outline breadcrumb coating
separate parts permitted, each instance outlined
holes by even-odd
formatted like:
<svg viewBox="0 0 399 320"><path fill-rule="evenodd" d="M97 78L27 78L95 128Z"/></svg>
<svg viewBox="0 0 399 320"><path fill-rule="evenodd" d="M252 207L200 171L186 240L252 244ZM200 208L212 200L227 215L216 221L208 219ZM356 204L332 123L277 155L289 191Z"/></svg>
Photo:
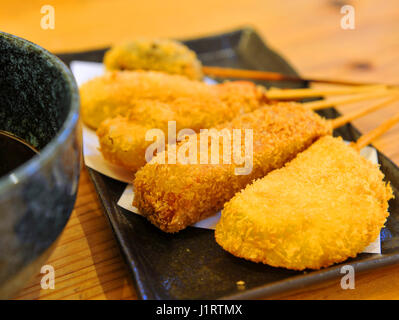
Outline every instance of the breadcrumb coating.
<svg viewBox="0 0 399 320"><path fill-rule="evenodd" d="M272 170L279 168L309 146L320 137L331 133L331 128L328 122L313 112L296 103L281 103L277 105L265 106L251 113L239 116L230 122L216 126L220 130L225 128L232 134L233 129L253 129L253 168L249 175L235 175L235 168L243 166L234 164L223 164L222 153L222 139L219 140L219 164L162 164L156 163L166 154L160 153L149 163L136 173L134 182L135 196L133 205L156 226L165 232L176 232L219 211L225 202L229 200L239 191L253 180L264 176ZM204 150L200 150L197 155L199 159ZM177 149L183 147L181 142ZM197 133L196 140L200 139Z"/></svg>
<svg viewBox="0 0 399 320"><path fill-rule="evenodd" d="M237 194L224 206L221 219L217 225L215 233L216 241L226 250L236 256L256 262L260 262L273 266L297 270L312 269L319 269L355 256L376 239L388 216L388 200L393 197L391 187L383 181L384 176L377 166L362 157L355 150L344 143L341 138L327 136L320 139L284 167L270 173L263 178L256 181Z"/></svg>
<svg viewBox="0 0 399 320"><path fill-rule="evenodd" d="M182 76L174 75L151 71L121 71L119 72L110 72L89 81L80 87L81 107L82 117L85 124L94 129L98 128L102 121L119 116L133 115L138 105L145 100L154 101L166 104L171 111L176 113L177 119L153 116L161 121L191 119L187 124L200 125L202 129L221 121L227 121L239 113L248 112L258 107L267 100L264 94L264 89L249 82L242 81L228 82L221 84L211 85L198 81L190 80ZM211 117L216 117L214 122Z"/></svg>
<svg viewBox="0 0 399 320"><path fill-rule="evenodd" d="M110 50L107 51L104 57L104 64L108 70L149 70L160 71L171 74L179 74L195 80L201 80L203 76L201 63L197 58L196 54L186 46L177 41L166 39L147 39L143 38L118 45L113 46Z"/></svg>

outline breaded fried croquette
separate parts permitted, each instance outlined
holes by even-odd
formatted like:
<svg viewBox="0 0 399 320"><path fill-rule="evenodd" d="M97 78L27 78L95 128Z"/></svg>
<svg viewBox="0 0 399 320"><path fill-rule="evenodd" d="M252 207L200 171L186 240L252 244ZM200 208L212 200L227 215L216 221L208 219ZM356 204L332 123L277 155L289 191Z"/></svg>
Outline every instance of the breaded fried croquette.
<svg viewBox="0 0 399 320"><path fill-rule="evenodd" d="M185 76L191 79L201 80L203 76L202 71L202 64L197 58L196 54L186 46L177 41L166 39L138 39L122 44L113 46L110 50L107 51L104 57L104 64L108 70L149 70L160 71L171 74L177 74Z"/></svg>
<svg viewBox="0 0 399 320"><path fill-rule="evenodd" d="M107 161L132 171L136 171L146 164L145 150L153 141L146 141L145 136L147 131L154 128L160 129L164 132L167 140L167 129L168 121L176 121L177 132L184 128L189 128L197 132L204 128L209 128L221 123L232 119L239 114L251 111L258 108L262 105L261 95L253 84L244 82L232 82L214 86L213 92L217 94L210 96L203 96L197 99L192 99L184 96L167 103L156 100L136 100L130 104L131 108L124 117L111 118L106 120L98 127L97 134L102 154Z"/></svg>
<svg viewBox="0 0 399 320"><path fill-rule="evenodd" d="M222 153L222 139L219 140L219 164L173 164L158 164L160 158L164 157L167 151L159 153L152 160L136 173L134 184L135 195L133 205L156 226L166 232L176 232L219 211L225 202L229 200L239 191L255 179L265 176L268 172L281 167L299 153L304 150L320 137L331 133L331 126L327 121L308 109L296 103L283 103L275 105L266 106L251 113L239 116L230 122L219 125L216 129L227 129L232 136L234 129L253 129L253 164L252 171L246 175L235 175L235 169L242 166L234 163L228 164L223 164ZM200 149L197 155L198 159L205 150ZM184 143L180 143L177 147L178 152ZM196 140L201 139L197 133Z"/></svg>
<svg viewBox="0 0 399 320"><path fill-rule="evenodd" d="M224 206L221 219L216 227L215 235L217 243L233 255L257 262L261 262L272 266L298 270L323 268L355 256L376 239L388 216L388 200L393 197L391 187L383 181L384 176L377 166L362 157L355 150L344 143L341 138L327 136L320 139L284 167L270 173L263 178L256 181L237 194Z"/></svg>
<svg viewBox="0 0 399 320"><path fill-rule="evenodd" d="M80 87L81 106L83 121L92 128L96 129L104 119L112 118L119 115L124 116L137 105L137 100L156 100L165 103L172 102L179 98L192 98L198 100L208 100L217 97L216 91L204 83L197 81L191 81L184 77L180 76L173 76L158 72L132 71L126 71L124 72L110 72L87 82Z"/></svg>
<svg viewBox="0 0 399 320"><path fill-rule="evenodd" d="M220 122L226 114L237 114L241 112L248 112L258 107L266 101L263 88L257 86L250 82L240 81L211 85L198 81L190 80L182 76L165 74L160 72L146 71L121 71L119 72L110 72L87 82L81 86L80 91L82 116L84 123L93 129L97 129L101 122L106 119L133 113L139 101L148 100L155 100L169 105L172 111L177 111L180 117L200 123L204 117L210 119L205 114L214 110L213 116L220 111L220 116L216 116L215 122L212 121L211 125ZM174 120L178 121L182 119L160 118L160 121ZM201 128L207 128L208 123L203 123ZM199 119L193 119L193 111Z"/></svg>

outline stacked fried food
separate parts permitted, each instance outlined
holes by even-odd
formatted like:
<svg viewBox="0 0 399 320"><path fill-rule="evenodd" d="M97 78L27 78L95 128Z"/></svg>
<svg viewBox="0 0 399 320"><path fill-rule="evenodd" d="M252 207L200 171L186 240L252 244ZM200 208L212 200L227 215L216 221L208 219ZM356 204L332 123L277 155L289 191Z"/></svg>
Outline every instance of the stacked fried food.
<svg viewBox="0 0 399 320"><path fill-rule="evenodd" d="M165 154L160 153L149 163L136 173L136 177L134 181L135 196L133 205L156 226L167 232L176 232L183 229L189 225L209 216L220 210L225 202L229 200L239 191L255 179L265 176L268 172L281 167L288 161L292 159L300 152L304 150L320 137L331 133L331 127L329 123L312 111L296 103L283 103L274 105L266 106L251 113L239 116L230 122L223 124L215 128L228 130L232 137L234 129L253 129L253 160L252 169L249 174L237 175L235 169L242 166L234 163L228 164L223 164L223 139L218 139L219 151L219 160L218 164L190 164L178 164L158 163L159 158L164 158ZM204 150L200 150L197 155L199 160L202 152L211 152L211 146ZM195 139L199 140L201 135L197 134ZM182 144L177 146L178 153ZM240 138L244 140L244 133Z"/></svg>
<svg viewBox="0 0 399 320"><path fill-rule="evenodd" d="M112 47L105 55L104 60L105 67L109 70L145 70L162 71L171 74L179 74L195 80L201 80L203 76L201 63L197 58L195 53L186 46L179 42L168 39L149 39L141 38Z"/></svg>
<svg viewBox="0 0 399 320"><path fill-rule="evenodd" d="M202 67L194 52L174 40L135 40L115 47L106 53L104 63L109 72L81 86L82 119L90 128L97 129L102 155L110 162L137 173L134 182L135 196L133 205L152 223L165 232L177 232L211 215L224 208L215 232L216 241L226 250L234 255L253 261L295 270L318 269L355 256L377 237L388 215L388 200L392 198L392 190L377 166L370 163L340 139L330 137L334 126L349 121L349 116L336 122L327 121L303 105L296 103L272 103L266 98L265 89L250 82L237 81L214 85L209 85L199 81L202 77ZM166 150L158 152L148 164L146 154L152 141L148 141L146 135L152 128L168 132L169 121L175 121L177 131L188 128L192 130L177 144L166 145ZM354 88L345 88L330 92L306 90L269 90L268 98L292 99L323 94L347 94L370 91L368 86ZM241 159L237 162L225 162L226 141L230 148L230 159ZM211 128L203 150L201 129ZM237 151L233 145L238 129L240 133ZM252 139L247 150L247 131ZM386 102L368 109L376 110ZM374 92L371 98L384 95ZM188 148L189 143L194 146L195 152ZM203 158L212 160L202 164ZM364 100L365 95L354 100ZM325 107L325 101L317 106ZM216 145L216 156L212 153Z"/></svg>
<svg viewBox="0 0 399 320"><path fill-rule="evenodd" d="M377 166L365 159L355 150L343 142L341 138L327 136L320 139L281 169L272 172L248 186L225 204L220 222L216 225L215 240L228 252L251 261L265 263L272 266L298 270L308 269L319 269L355 256L376 239L388 215L388 200L392 198L392 191L389 185L383 181L384 176Z"/></svg>
<svg viewBox="0 0 399 320"><path fill-rule="evenodd" d="M85 123L92 128L97 129L102 154L109 161L132 171L136 171L146 163L144 150L153 142L145 140L145 133L152 128L157 128L167 132L168 121L176 121L176 129L189 128L197 132L201 129L208 128L229 120L240 114L250 112L264 105L266 101L262 88L257 86L250 82L238 81L214 85L210 85L199 81L194 81L181 76L149 71L120 71L105 74L86 83L80 88L82 116Z"/></svg>

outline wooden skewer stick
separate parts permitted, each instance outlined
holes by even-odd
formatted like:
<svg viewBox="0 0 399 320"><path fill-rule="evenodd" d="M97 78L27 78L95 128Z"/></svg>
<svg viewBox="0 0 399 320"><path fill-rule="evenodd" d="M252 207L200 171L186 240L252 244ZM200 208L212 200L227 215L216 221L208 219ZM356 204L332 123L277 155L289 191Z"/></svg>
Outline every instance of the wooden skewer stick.
<svg viewBox="0 0 399 320"><path fill-rule="evenodd" d="M392 93L388 90L378 90L362 94L352 95L348 97L332 99L324 100L320 100L308 102L303 103L303 106L310 108L308 109L317 110L332 107L339 105L348 104L362 101L366 100L370 100L384 97Z"/></svg>
<svg viewBox="0 0 399 320"><path fill-rule="evenodd" d="M397 100L399 100L399 95L396 95L384 101L377 104L372 105L366 108L352 112L332 120L330 120L333 128L334 129L338 128L351 121L361 117L365 115L378 110L392 103Z"/></svg>
<svg viewBox="0 0 399 320"><path fill-rule="evenodd" d="M309 88L291 89L281 89L273 88L266 91L266 97L271 100L290 100L317 97L335 95L347 95L351 94L369 92L373 91L386 89L386 85L374 85L370 86L346 87L342 88L322 89Z"/></svg>
<svg viewBox="0 0 399 320"><path fill-rule="evenodd" d="M369 132L370 133L365 134L358 139L356 143L352 143L351 146L355 148L358 152L359 151L366 146L382 135L386 132L396 124L399 123L399 113L396 113L393 117L389 119L376 128Z"/></svg>
<svg viewBox="0 0 399 320"><path fill-rule="evenodd" d="M215 77L232 78L252 79L256 80L279 81L307 82L321 83L330 84L345 85L356 86L371 85L371 83L364 83L351 81L328 79L319 79L313 78L305 79L300 77L294 76L285 75L280 73L267 71L247 70L230 68L207 66L203 66L202 69L204 74Z"/></svg>

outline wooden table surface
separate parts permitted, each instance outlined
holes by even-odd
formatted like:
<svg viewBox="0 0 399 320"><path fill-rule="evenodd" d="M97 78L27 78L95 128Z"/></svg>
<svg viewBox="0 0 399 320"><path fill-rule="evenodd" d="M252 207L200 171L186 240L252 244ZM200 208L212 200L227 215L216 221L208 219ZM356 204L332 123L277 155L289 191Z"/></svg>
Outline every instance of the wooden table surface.
<svg viewBox="0 0 399 320"><path fill-rule="evenodd" d="M103 47L136 36L150 36L184 38L204 35L227 30L244 25L253 25L271 46L275 48L291 62L303 76L328 77L374 82L399 83L399 2L395 0L361 0L353 1L331 0L293 0L289 1L271 0L208 0L194 1L162 0L140 1L117 0L111 1L77 0L69 1L53 0L47 2L55 8L55 30L43 30L40 25L42 1L1 1L0 22L1 30L29 39L55 53ZM41 290L39 272L16 297L20 299L135 299L136 295L115 240L103 214L93 186L88 177L87 171L83 169L76 206L55 250L47 261L56 269L55 290ZM352 290L342 290L338 281L312 288L307 288L300 292L275 298L300 299L399 299L399 265L389 268L356 275L356 288ZM399 160L399 125L391 130L374 144L398 164ZM364 133L399 109L397 104L356 121L355 125ZM340 26L340 8L347 3L355 7L355 30L343 30ZM345 113L357 109L361 104L339 108Z"/></svg>

